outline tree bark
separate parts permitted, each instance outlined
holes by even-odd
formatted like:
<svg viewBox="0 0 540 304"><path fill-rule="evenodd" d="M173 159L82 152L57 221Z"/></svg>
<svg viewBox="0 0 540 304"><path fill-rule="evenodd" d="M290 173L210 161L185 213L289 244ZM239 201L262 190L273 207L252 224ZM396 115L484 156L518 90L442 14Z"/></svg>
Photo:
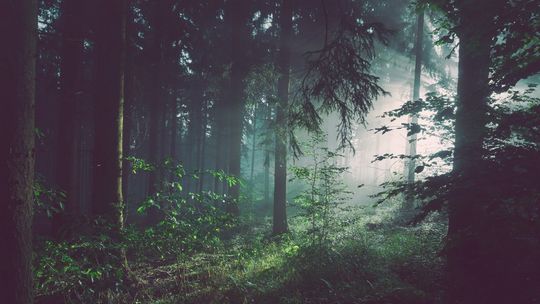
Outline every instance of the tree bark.
<svg viewBox="0 0 540 304"><path fill-rule="evenodd" d="M167 28L169 17L169 9L171 9L170 1L165 0L155 2L154 31L154 44L150 56L151 56L152 72L154 76L153 80L150 104L149 127L149 162L157 168L149 173L148 190L148 195L152 195L157 192L161 181L162 171L159 167L164 153L163 141L164 137L163 134L165 127L164 123L165 119L166 87L165 70L166 72L166 56L165 52L167 38L165 32ZM149 222L153 222L157 219L152 219L155 215L151 209Z"/></svg>
<svg viewBox="0 0 540 304"><path fill-rule="evenodd" d="M245 80L249 71L249 63L246 59L248 46L245 44L251 39L249 29L247 23L250 17L250 8L248 4L240 0L231 0L227 6L225 17L230 23L232 31L230 60L231 58L231 72L228 99L228 114L230 132L229 136L230 140L229 161L229 174L239 178L241 177L241 152L243 128L243 119L245 103L245 91L246 85ZM227 207L229 213L235 216L239 215L240 184L235 184L228 188L228 194L231 200Z"/></svg>
<svg viewBox="0 0 540 304"><path fill-rule="evenodd" d="M270 206L272 203L270 199L270 159L271 147L270 143L266 142L265 148L264 169L264 202L266 206ZM266 112L265 114L266 118L265 118L268 123L270 123L272 119L271 110L270 104L266 104ZM265 140L268 141L268 139Z"/></svg>
<svg viewBox="0 0 540 304"><path fill-rule="evenodd" d="M124 88L126 25L126 0L111 1L103 0L99 3L100 13L100 25L97 32L96 39L97 64L96 77L95 124L94 165L93 211L94 215L101 216L110 221L118 231L124 228L124 207L122 187L123 125Z"/></svg>
<svg viewBox="0 0 540 304"><path fill-rule="evenodd" d="M226 123L228 120L228 113L226 109L226 89L225 80L221 85L221 92L216 104L214 112L215 120L215 165L215 171L223 170L224 172L228 172L226 164L228 145L229 143L226 139L228 130ZM217 175L214 179L214 193L224 194L226 190L226 182L221 180Z"/></svg>
<svg viewBox="0 0 540 304"><path fill-rule="evenodd" d="M198 166L198 169L200 173L199 176L200 177L198 185L198 193L202 193L204 189L205 169L205 165L206 143L207 121L207 105L205 101L202 106L204 107L201 111L202 117L201 116L200 138L199 143L200 141L200 147L199 151L200 155Z"/></svg>
<svg viewBox="0 0 540 304"><path fill-rule="evenodd" d="M63 236L63 229L69 220L80 213L77 170L78 166L78 133L79 129L78 106L81 87L81 76L83 53L84 52L81 22L83 13L82 2L76 1L63 1L61 5L62 37L62 54L60 82L60 96L58 132L58 147L56 157L56 181L59 189L65 193L65 209L61 212L54 215L52 222L53 234L59 238Z"/></svg>
<svg viewBox="0 0 540 304"><path fill-rule="evenodd" d="M178 120L178 103L175 96L171 100L171 114L170 118L171 122L170 145L170 155L175 164L176 164L179 158L177 154L178 149L177 148L179 135Z"/></svg>
<svg viewBox="0 0 540 304"><path fill-rule="evenodd" d="M287 115L289 89L290 67L290 55L291 57L290 43L292 32L292 0L283 0L281 9L280 22L280 47L277 62L277 69L279 74L278 85L278 96L279 100L276 111L276 135L275 158L274 205L273 212L273 234L280 234L288 231L286 209L287 177Z"/></svg>
<svg viewBox="0 0 540 304"><path fill-rule="evenodd" d="M422 68L423 39L424 29L424 12L423 10L417 14L417 23L415 47L415 62L414 79L412 97L412 101L417 101L420 97L421 76ZM409 193L406 193L403 207L403 211L406 220L410 220L410 216L414 206L414 194L412 193L412 186L415 181L415 172L416 164L415 160L411 158L406 163L406 180L409 185ZM417 152L417 134L413 134L407 138L407 145L408 155L412 157L416 156ZM412 115L409 122L413 125L418 123L418 115Z"/></svg>
<svg viewBox="0 0 540 304"><path fill-rule="evenodd" d="M250 173L250 185L253 185L254 174L255 158L256 143L257 137L257 112L258 108L256 106L254 110L253 123L252 140L251 155L250 160L251 158Z"/></svg>
<svg viewBox="0 0 540 304"><path fill-rule="evenodd" d="M489 291L481 289L489 285L484 267L487 255L480 244L483 237L481 234L483 222L486 217L482 210L485 205L485 194L480 186L483 158L483 144L486 132L487 111L489 91L490 46L492 37L486 29L491 19L487 11L480 11L480 7L490 4L486 2L474 6L468 5L461 7L461 27L458 33L460 43L459 54L458 93L455 127L455 142L453 172L456 178L453 190L454 194L449 204L449 220L447 254L448 280L448 303L491 303L487 299Z"/></svg>
<svg viewBox="0 0 540 304"><path fill-rule="evenodd" d="M2 108L0 112L0 137L3 141L0 145L0 237L3 246L0 264L1 299L3 303L24 304L33 303L32 254L32 241L33 191L35 152L34 147L34 118L37 22L37 0L19 0L17 1L3 1L0 5L0 30L6 42L0 49L0 82L2 86L0 97Z"/></svg>
<svg viewBox="0 0 540 304"><path fill-rule="evenodd" d="M130 200L129 191L129 182L131 174L131 165L129 161L125 160L126 157L133 156L131 147L132 141L132 133L134 122L133 116L135 101L135 96L134 92L135 88L134 48L131 40L135 30L132 15L128 13L128 18L126 21L126 45L125 84L124 118L123 121L123 149L122 188L123 197L126 208L125 221L129 216L129 204ZM128 0L128 12L130 12L130 0Z"/></svg>

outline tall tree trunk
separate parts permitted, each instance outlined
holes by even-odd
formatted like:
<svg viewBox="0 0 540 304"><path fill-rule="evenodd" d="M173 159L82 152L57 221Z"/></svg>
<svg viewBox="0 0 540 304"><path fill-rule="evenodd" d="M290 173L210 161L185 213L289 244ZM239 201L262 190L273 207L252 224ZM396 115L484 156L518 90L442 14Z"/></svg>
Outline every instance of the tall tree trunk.
<svg viewBox="0 0 540 304"><path fill-rule="evenodd" d="M229 174L241 178L241 152L243 128L243 119L245 103L245 91L246 85L245 80L249 71L249 64L246 59L248 46L245 45L250 39L250 32L247 23L250 17L250 8L248 4L240 0L230 0L226 10L226 18L230 24L232 30L231 45L231 72L228 99L229 106L228 109L230 147L229 152ZM240 184L235 184L228 188L228 193L231 200L227 207L229 213L236 216L239 215Z"/></svg>
<svg viewBox="0 0 540 304"><path fill-rule="evenodd" d="M255 154L256 147L257 133L257 107L255 107L253 119L253 125L252 140L251 155L250 176L250 182L249 184L251 188L250 193L251 197L253 197L253 193L254 185L253 186L254 178Z"/></svg>
<svg viewBox="0 0 540 304"><path fill-rule="evenodd" d="M222 82L221 87L220 99L219 97L214 109L215 123L215 170L223 170L225 173L227 167L225 163L227 158L228 145L229 143L226 139L228 130L226 123L228 120L228 113L226 109L226 88L225 81ZM227 184L216 175L214 178L214 192L221 194L225 194L225 184Z"/></svg>
<svg viewBox="0 0 540 304"><path fill-rule="evenodd" d="M417 20L416 38L415 45L415 62L414 79L412 97L412 101L417 101L420 97L421 76L422 68L423 41L424 25L424 12L423 10L418 13ZM406 195L403 207L403 211L406 220L409 220L412 211L414 207L414 194L412 193L412 186L415 181L415 172L416 164L415 160L412 158L406 162L406 180L409 185L409 191ZM417 153L417 134L413 134L407 138L407 145L408 155L413 158ZM410 119L411 126L412 125L418 124L418 115L412 115Z"/></svg>
<svg viewBox="0 0 540 304"><path fill-rule="evenodd" d="M279 74L278 85L278 96L279 100L276 111L276 131L275 162L274 197L273 220L273 233L277 235L288 231L286 210L287 174L287 116L290 70L290 43L292 32L292 0L283 0L281 9L280 22L280 48L277 61L277 69Z"/></svg>
<svg viewBox="0 0 540 304"><path fill-rule="evenodd" d="M189 123L188 128L186 162L185 162L187 173L192 174L200 168L198 168L200 161L200 145L202 113L201 112L203 96L202 87L201 89L197 84L192 93L189 108ZM198 182L192 178L187 178L185 188L187 192L197 192L198 188Z"/></svg>
<svg viewBox="0 0 540 304"><path fill-rule="evenodd" d="M83 42L81 20L83 13L82 2L76 1L63 1L61 5L62 37L62 55L60 81L60 99L58 127L58 147L56 157L56 181L59 188L65 192L65 209L61 212L54 215L52 223L53 233L56 237L61 237L63 229L69 220L80 213L80 209L78 193L78 169L78 133L80 128L78 114L79 91L81 90L81 76L83 53L84 49Z"/></svg>
<svg viewBox="0 0 540 304"><path fill-rule="evenodd" d="M36 54L37 10L37 0L1 1L0 8L2 15L0 22L0 30L6 42L0 49L0 82L2 86L0 97L2 108L0 112L0 137L2 141L0 148L0 236L2 243L2 257L0 261L0 278L2 293L2 303L25 304L33 303L32 258L32 219L34 168L34 117Z"/></svg>
<svg viewBox="0 0 540 304"><path fill-rule="evenodd" d="M148 195L153 195L158 191L161 173L159 166L162 160L163 150L163 140L165 108L165 81L165 70L166 66L165 57L165 31L167 27L167 22L169 5L169 1L160 1L155 2L154 35L154 44L150 55L153 68L153 80L150 104L149 127L149 162L157 167L149 173L148 188ZM152 208L149 213L149 221L152 222L156 221L154 211Z"/></svg>
<svg viewBox="0 0 540 304"><path fill-rule="evenodd" d="M269 138L266 138L265 148L264 169L264 201L265 205L270 206L272 203L270 199L270 157L271 149L269 141ZM268 123L270 123L272 119L271 110L270 104L266 104L266 115L265 113L266 118L265 118Z"/></svg>
<svg viewBox="0 0 540 304"><path fill-rule="evenodd" d="M203 121L202 116L202 104L204 103L203 98L204 98L202 92L199 96L202 98L196 102L193 109L195 118L193 122L194 141L193 148L194 157L194 161L192 165L192 171L197 175L199 179L194 180L193 188L193 192L198 192L200 183L200 167L201 161L203 157L201 154L202 130Z"/></svg>
<svg viewBox="0 0 540 304"><path fill-rule="evenodd" d="M487 103L489 92L489 78L491 34L484 29L488 26L491 18L486 10L486 16L479 8L479 2L474 8L469 4L462 8L460 13L462 25L458 34L460 43L459 54L458 95L455 128L455 142L453 172L457 178L454 187L454 194L449 204L449 219L447 257L449 282L448 303L494 303L486 300L486 290L481 290L481 286L488 286L483 265L487 256L480 244L483 237L481 233L485 215L482 210L485 205L485 195L480 187L483 149L483 144L486 132L487 108ZM484 1L484 5L490 6L488 2Z"/></svg>
<svg viewBox="0 0 540 304"><path fill-rule="evenodd" d="M126 27L126 43L125 88L124 115L123 124L123 150L122 191L126 207L125 221L129 215L129 204L130 200L129 191L129 182L131 174L131 165L129 161L125 160L126 157L132 156L131 145L132 144L131 140L134 121L133 119L133 115L135 100L134 101L135 96L134 92L135 86L134 49L131 40L134 34L134 26L133 17L129 8L130 6L130 0L128 0L128 17Z"/></svg>
<svg viewBox="0 0 540 304"><path fill-rule="evenodd" d="M93 211L95 215L102 216L110 221L118 231L124 228L124 207L122 191L123 122L124 90L125 56L126 26L126 0L111 1L103 0L98 3L100 22L96 36L97 67L96 74L97 91L95 103L95 123L94 168Z"/></svg>
<svg viewBox="0 0 540 304"><path fill-rule="evenodd" d="M270 198L270 150L267 148L265 152L264 167L264 203L268 205L268 207L271 203Z"/></svg>
<svg viewBox="0 0 540 304"><path fill-rule="evenodd" d="M205 166L206 141L207 123L207 105L205 101L203 104L203 108L201 112L202 115L200 131L200 150L199 148L200 157L198 165L198 169L200 173L199 176L200 177L198 185L198 193L202 193L204 189L204 185L205 173L204 174Z"/></svg>
<svg viewBox="0 0 540 304"><path fill-rule="evenodd" d="M171 124L170 143L170 155L175 164L178 160L179 159L177 153L178 149L177 149L179 133L178 122L178 106L177 102L176 97L172 97L174 98L171 98L171 108L170 115L171 113L170 120Z"/></svg>

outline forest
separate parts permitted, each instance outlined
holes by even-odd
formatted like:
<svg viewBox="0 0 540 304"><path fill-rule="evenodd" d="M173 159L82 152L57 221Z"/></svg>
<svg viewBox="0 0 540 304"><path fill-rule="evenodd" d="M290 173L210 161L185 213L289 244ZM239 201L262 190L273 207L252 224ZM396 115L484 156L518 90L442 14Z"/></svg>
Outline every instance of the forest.
<svg viewBox="0 0 540 304"><path fill-rule="evenodd" d="M0 304L129 303L207 303L462 304L540 304L540 34L540 1L534 0L1 0L0 98Z"/></svg>

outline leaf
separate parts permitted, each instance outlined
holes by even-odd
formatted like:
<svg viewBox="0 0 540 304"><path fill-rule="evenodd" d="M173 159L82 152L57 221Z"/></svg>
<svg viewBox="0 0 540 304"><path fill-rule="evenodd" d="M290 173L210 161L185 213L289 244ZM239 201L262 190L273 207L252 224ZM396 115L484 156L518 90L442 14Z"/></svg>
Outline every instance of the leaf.
<svg viewBox="0 0 540 304"><path fill-rule="evenodd" d="M416 173L420 173L424 170L425 166L423 165L416 167L414 171Z"/></svg>
<svg viewBox="0 0 540 304"><path fill-rule="evenodd" d="M451 156L452 154L452 150L441 150L443 151L439 151L433 154L429 157L429 160L432 160L436 158L440 158L443 159Z"/></svg>
<svg viewBox="0 0 540 304"><path fill-rule="evenodd" d="M415 134L420 133L422 129L420 125L415 123L411 123L408 127L408 129L407 136L411 136Z"/></svg>

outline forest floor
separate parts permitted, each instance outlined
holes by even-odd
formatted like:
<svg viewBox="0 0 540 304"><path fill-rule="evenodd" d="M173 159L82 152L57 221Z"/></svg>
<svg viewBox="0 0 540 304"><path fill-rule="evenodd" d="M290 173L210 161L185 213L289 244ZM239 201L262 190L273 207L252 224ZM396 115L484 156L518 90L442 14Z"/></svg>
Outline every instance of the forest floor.
<svg viewBox="0 0 540 304"><path fill-rule="evenodd" d="M134 303L230 303L381 303L406 304L438 303L441 294L443 261L439 255L444 229L440 224L429 223L416 227L401 227L372 224L370 229L357 227L339 235L333 235L327 244L314 244L305 239L295 238L291 235L285 236L278 240L265 238L259 233L237 238L218 252L196 254L187 258L174 261L147 263L134 265L133 273L141 281L128 295Z"/></svg>
<svg viewBox="0 0 540 304"><path fill-rule="evenodd" d="M92 298L98 303L151 303L155 304L192 303L310 303L420 304L439 303L442 291L442 269L443 261L439 253L446 227L438 221L428 221L416 227L403 227L373 221L367 218L360 222L332 232L324 243L316 243L308 236L300 232L302 224L291 221L291 233L277 238L268 237L266 232L271 230L268 224L247 231L209 251L196 253L175 258L130 260L131 280L125 280L115 288L109 284L107 288L97 288L93 296L79 292L79 296L64 296L64 302L87 303L85 299ZM48 297L40 297L37 303L56 303Z"/></svg>

